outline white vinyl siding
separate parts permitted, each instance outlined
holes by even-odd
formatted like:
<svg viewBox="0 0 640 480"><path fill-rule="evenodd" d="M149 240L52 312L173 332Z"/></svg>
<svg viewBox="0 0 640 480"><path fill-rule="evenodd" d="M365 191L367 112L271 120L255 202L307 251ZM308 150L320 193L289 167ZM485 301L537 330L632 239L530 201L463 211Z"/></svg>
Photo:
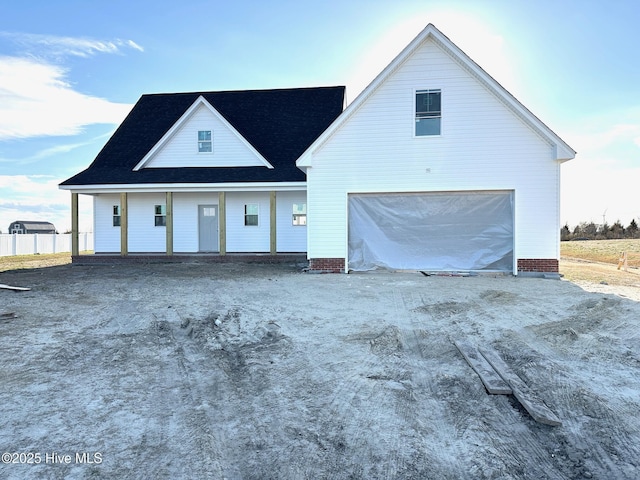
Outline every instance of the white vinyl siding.
<svg viewBox="0 0 640 480"><path fill-rule="evenodd" d="M185 123L150 160L144 168L179 167L212 167L235 166L264 166L263 162L241 139L237 134L230 129L204 105L200 105L193 114ZM212 153L198 153L198 135L199 131L212 131Z"/></svg>
<svg viewBox="0 0 640 480"><path fill-rule="evenodd" d="M307 227L302 225L293 225L292 220L293 204L307 204L306 192L276 192L276 203L277 207L276 214L277 218L276 227L277 252L306 252L307 248Z"/></svg>
<svg viewBox="0 0 640 480"><path fill-rule="evenodd" d="M166 228L162 227L156 227L155 205L165 205L166 197L165 193L140 193L138 194L128 194L128 249L129 253L146 253L150 252L157 253L166 251Z"/></svg>
<svg viewBox="0 0 640 480"><path fill-rule="evenodd" d="M165 205L165 193L155 193L153 194L128 194L128 249L129 253L166 252L166 229L155 227L154 205ZM94 230L95 234L94 247L96 253L115 253L120 252L120 241L121 227L113 227L113 205L120 205L120 194L101 194L94 197Z"/></svg>
<svg viewBox="0 0 640 480"><path fill-rule="evenodd" d="M474 77L429 39L391 75L313 155L312 167L307 170L308 194L308 258L344 258L347 254L347 194L359 192L406 192L515 190L515 220L516 256L520 258L557 258L559 163L553 160L553 147L530 128ZM442 105L447 107L442 119L442 136L426 139L414 136L415 122L415 91L430 87L441 88Z"/></svg>
<svg viewBox="0 0 640 480"><path fill-rule="evenodd" d="M270 252L270 230L269 219L270 197L268 192L231 192L226 194L226 219L227 241L227 252L231 253L236 252ZM245 226L245 212L244 208L246 204L257 204L262 217L257 226Z"/></svg>
<svg viewBox="0 0 640 480"><path fill-rule="evenodd" d="M93 197L93 204L94 214L93 218L94 238L94 251L97 253L113 253L120 252L120 237L121 231L119 226L113 226L113 209L114 205L120 205L120 194L101 194Z"/></svg>

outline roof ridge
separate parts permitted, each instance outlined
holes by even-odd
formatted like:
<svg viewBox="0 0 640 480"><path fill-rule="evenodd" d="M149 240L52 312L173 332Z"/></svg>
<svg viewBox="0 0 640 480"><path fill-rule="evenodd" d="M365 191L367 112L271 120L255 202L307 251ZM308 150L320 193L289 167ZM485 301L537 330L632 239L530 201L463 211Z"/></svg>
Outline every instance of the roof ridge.
<svg viewBox="0 0 640 480"><path fill-rule="evenodd" d="M346 89L346 86L342 85L330 85L328 86L304 87L288 87L276 88L254 89L228 90L208 90L196 91L174 92L159 92L142 94L141 97L158 96L184 96L195 95L218 94L249 93L275 92L298 91L306 90L310 91L328 89Z"/></svg>

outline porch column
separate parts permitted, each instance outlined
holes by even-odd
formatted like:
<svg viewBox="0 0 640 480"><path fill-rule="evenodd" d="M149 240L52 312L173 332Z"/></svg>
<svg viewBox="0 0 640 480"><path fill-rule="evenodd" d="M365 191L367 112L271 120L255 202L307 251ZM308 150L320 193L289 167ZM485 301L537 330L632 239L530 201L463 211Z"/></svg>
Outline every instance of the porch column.
<svg viewBox="0 0 640 480"><path fill-rule="evenodd" d="M127 196L127 192L122 192L120 195L121 222L120 228L121 236L121 256L128 256L128 215Z"/></svg>
<svg viewBox="0 0 640 480"><path fill-rule="evenodd" d="M71 192L71 217L72 215L71 224L71 236L72 234L71 243L71 252L72 256L79 256L79 223L78 219L79 215L78 200L78 193Z"/></svg>
<svg viewBox="0 0 640 480"><path fill-rule="evenodd" d="M173 256L173 209L172 192L166 192L166 256Z"/></svg>
<svg viewBox="0 0 640 480"><path fill-rule="evenodd" d="M270 255L277 255L276 228L276 192L271 190L270 195Z"/></svg>
<svg viewBox="0 0 640 480"><path fill-rule="evenodd" d="M218 200L219 210L218 214L219 228L219 255L223 256L226 255L226 199L225 192L221 191L218 196Z"/></svg>

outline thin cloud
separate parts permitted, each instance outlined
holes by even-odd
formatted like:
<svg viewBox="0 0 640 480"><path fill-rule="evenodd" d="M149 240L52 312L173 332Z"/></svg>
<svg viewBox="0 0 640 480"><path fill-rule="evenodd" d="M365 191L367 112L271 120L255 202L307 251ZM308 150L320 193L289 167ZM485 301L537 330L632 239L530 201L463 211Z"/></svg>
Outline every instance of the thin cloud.
<svg viewBox="0 0 640 480"><path fill-rule="evenodd" d="M0 31L0 38L17 46L18 54L0 56L0 141L12 139L46 136L63 136L80 134L85 126L95 124L119 124L130 110L132 105L115 103L102 98L83 94L75 90L67 80L69 71L59 64L64 64L63 58L72 57L90 57L100 54L120 54L132 50L143 52L143 47L129 39L101 40L83 37L74 37Z"/></svg>
<svg viewBox="0 0 640 480"><path fill-rule="evenodd" d="M72 37L26 33L0 32L0 36L9 40L20 47L28 53L34 53L40 56L46 57L51 56L59 57L66 56L89 57L97 54L113 54L120 53L124 49L133 49L142 52L145 50L141 46L132 40L128 40L116 39L108 41L81 37Z"/></svg>
<svg viewBox="0 0 640 480"><path fill-rule="evenodd" d="M0 163L13 163L30 164L53 156L70 152L78 148L85 147L110 136L112 134L108 133L83 142L63 144L45 148L27 157L17 158L4 158L0 157Z"/></svg>
<svg viewBox="0 0 640 480"><path fill-rule="evenodd" d="M108 100L83 94L72 89L66 79L67 71L62 67L28 58L0 56L0 133L0 140L41 136L58 136L75 135L81 133L84 126L92 124L120 124L131 108L130 104L113 103Z"/></svg>
<svg viewBox="0 0 640 480"><path fill-rule="evenodd" d="M604 113L596 120L588 120L569 126L565 130L568 141L578 152L576 161L581 164L588 165L592 168L596 167L617 170L640 167L638 160L640 156L640 109L636 107L629 107L626 111Z"/></svg>

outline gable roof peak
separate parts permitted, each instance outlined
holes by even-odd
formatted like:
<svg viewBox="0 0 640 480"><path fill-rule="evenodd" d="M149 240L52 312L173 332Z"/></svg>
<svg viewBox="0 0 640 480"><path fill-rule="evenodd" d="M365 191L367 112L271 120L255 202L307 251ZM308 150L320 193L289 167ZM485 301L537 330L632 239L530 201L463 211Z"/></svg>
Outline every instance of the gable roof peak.
<svg viewBox="0 0 640 480"><path fill-rule="evenodd" d="M295 161L321 133L331 124L344 108L344 86L327 86L280 89L223 91L180 93L154 93L142 95L130 112L86 169L61 183L61 188L70 189L79 186L87 187L113 185L196 184L246 182L305 182L305 174L296 167ZM206 100L272 167L259 166L227 167L217 166L145 168L134 169L141 161L194 104L203 109ZM309 110L311 104L317 107Z"/></svg>
<svg viewBox="0 0 640 480"><path fill-rule="evenodd" d="M557 161L563 162L574 158L576 152L526 107L521 103L497 81L483 69L433 24L429 23L373 80L354 100L332 124L301 156L296 163L298 167L303 169L310 166L310 160L309 153L315 150L327 140L356 111L426 40L431 39L447 54L495 95L510 109L540 136L553 145Z"/></svg>
<svg viewBox="0 0 640 480"><path fill-rule="evenodd" d="M272 164L267 161L262 154L256 150L246 138L242 136L224 116L205 98L201 93L192 104L163 136L136 165L132 170L137 171L148 166L154 157L193 116L198 111L201 106L207 109L217 120L223 124L228 131L239 139L242 143L256 158L263 166L270 169L274 168Z"/></svg>

